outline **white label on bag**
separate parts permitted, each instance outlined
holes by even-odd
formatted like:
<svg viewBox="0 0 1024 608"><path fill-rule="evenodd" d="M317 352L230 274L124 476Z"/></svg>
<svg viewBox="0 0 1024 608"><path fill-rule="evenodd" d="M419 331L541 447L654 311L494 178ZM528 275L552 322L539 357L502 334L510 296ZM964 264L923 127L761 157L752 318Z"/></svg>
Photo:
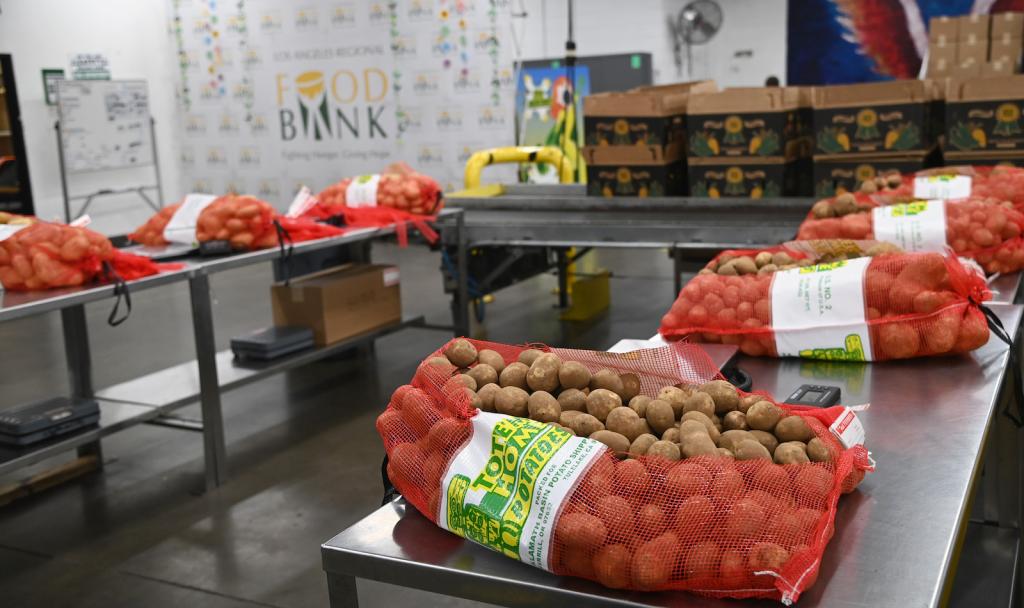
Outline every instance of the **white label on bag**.
<svg viewBox="0 0 1024 608"><path fill-rule="evenodd" d="M0 224L0 242L5 241L20 230L27 227L27 224Z"/></svg>
<svg viewBox="0 0 1024 608"><path fill-rule="evenodd" d="M291 203L285 217L294 218L298 218L308 210L318 203L318 199L312 195L310 190L307 186L302 186Z"/></svg>
<svg viewBox="0 0 1024 608"><path fill-rule="evenodd" d="M895 243L908 252L931 251L944 252L947 246L946 227L945 200L923 200L906 203L877 207L872 210L875 240Z"/></svg>
<svg viewBox="0 0 1024 608"><path fill-rule="evenodd" d="M864 297L864 274L872 258L858 258L853 260L834 262L774 273L771 290L772 327L779 356L797 356L810 359L860 361L870 360L871 352L870 338L866 321Z"/></svg>
<svg viewBox="0 0 1024 608"><path fill-rule="evenodd" d="M74 220L70 222L69 226L76 227L86 227L91 224L91 217L87 214L83 214L83 215Z"/></svg>
<svg viewBox="0 0 1024 608"><path fill-rule="evenodd" d="M836 419L829 428L844 447L848 449L858 445L863 445L865 438L865 432L862 424L854 411L848 407L844 407L843 411Z"/></svg>
<svg viewBox="0 0 1024 608"><path fill-rule="evenodd" d="M384 269L382 276L383 286L388 287L399 284L400 280L400 270L396 267L391 267Z"/></svg>
<svg viewBox="0 0 1024 608"><path fill-rule="evenodd" d="M348 207L377 207L377 193L380 177L379 173L373 175L364 175L353 178L345 192L345 202Z"/></svg>
<svg viewBox="0 0 1024 608"><path fill-rule="evenodd" d="M166 240L172 243L178 243L197 247L196 228L198 218L201 212L218 197L213 195L192 193L187 195L179 208L173 215L164 228L163 235Z"/></svg>
<svg viewBox="0 0 1024 608"><path fill-rule="evenodd" d="M913 196L918 199L957 199L970 197L972 188L972 178L964 175L934 175L914 177L914 183Z"/></svg>
<svg viewBox="0 0 1024 608"><path fill-rule="evenodd" d="M472 419L472 437L454 457L442 481L438 524L447 530L513 558L550 571L549 557L556 519L564 502L594 460L604 453L606 447L597 441L576 437L562 429L538 421L493 413L479 412Z"/></svg>

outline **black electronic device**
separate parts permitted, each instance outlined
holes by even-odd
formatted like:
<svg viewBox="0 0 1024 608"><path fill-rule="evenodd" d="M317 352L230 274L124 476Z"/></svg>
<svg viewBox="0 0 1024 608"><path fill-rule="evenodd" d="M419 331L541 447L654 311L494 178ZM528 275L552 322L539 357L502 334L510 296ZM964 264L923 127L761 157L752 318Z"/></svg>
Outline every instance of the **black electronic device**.
<svg viewBox="0 0 1024 608"><path fill-rule="evenodd" d="M808 385L804 384L797 388L784 402L787 404L812 406L825 408L839 403L841 395L839 387L819 385Z"/></svg>
<svg viewBox="0 0 1024 608"><path fill-rule="evenodd" d="M243 360L249 359L264 361L270 360L305 349L310 348L314 345L314 337L312 329L308 327L292 326L274 326L267 328L261 329L246 335L232 338L231 347L236 358Z"/></svg>
<svg viewBox="0 0 1024 608"><path fill-rule="evenodd" d="M92 399L71 399L64 396L24 404L8 409L0 410L0 444L23 446L32 444L52 437L69 433L98 424L100 414L97 402Z"/></svg>
<svg viewBox="0 0 1024 608"><path fill-rule="evenodd" d="M234 252L231 246L230 241L226 240L212 240L210 241L201 242L199 246L199 252L201 256L220 256L229 254Z"/></svg>

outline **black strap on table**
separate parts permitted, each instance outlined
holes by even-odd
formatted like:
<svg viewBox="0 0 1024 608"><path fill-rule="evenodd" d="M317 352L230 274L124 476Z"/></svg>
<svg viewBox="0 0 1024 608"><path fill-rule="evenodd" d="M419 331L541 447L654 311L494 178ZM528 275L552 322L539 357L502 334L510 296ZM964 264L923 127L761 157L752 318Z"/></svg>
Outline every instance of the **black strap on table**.
<svg viewBox="0 0 1024 608"><path fill-rule="evenodd" d="M130 317L132 306L131 295L129 287L127 283L113 268L108 262L103 262L103 271L106 279L113 282L114 286L115 303L108 316L107 322L111 327L115 327L126 321ZM123 300L125 306L125 310L123 316L117 317Z"/></svg>
<svg viewBox="0 0 1024 608"><path fill-rule="evenodd" d="M978 307L984 315L991 333L1009 346L1009 364L1015 386L1013 398L1016 403L1016 413L1011 412L1009 400L1004 408L1003 413L1020 429L1024 424L1024 384L1022 384L1022 372L1020 362L1013 338L1008 332L996 314L989 308L979 304Z"/></svg>
<svg viewBox="0 0 1024 608"><path fill-rule="evenodd" d="M281 224L278 219L274 219L273 222L278 238L278 243L282 262L281 266L284 279L284 286L290 285L291 266L293 247L293 240L290 234ZM287 248L284 246L287 240Z"/></svg>
<svg viewBox="0 0 1024 608"><path fill-rule="evenodd" d="M395 497L401 495L391 482L387 473L387 466L389 461L387 455L385 455L381 466L382 484L383 482L384 492L381 506L385 505L392 501Z"/></svg>

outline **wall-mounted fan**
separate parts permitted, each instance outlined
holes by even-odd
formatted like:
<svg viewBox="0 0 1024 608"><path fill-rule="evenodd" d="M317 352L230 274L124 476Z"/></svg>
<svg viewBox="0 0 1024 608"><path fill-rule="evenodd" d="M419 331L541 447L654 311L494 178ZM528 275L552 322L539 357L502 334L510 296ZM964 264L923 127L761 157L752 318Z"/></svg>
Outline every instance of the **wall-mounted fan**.
<svg viewBox="0 0 1024 608"><path fill-rule="evenodd" d="M693 0L687 4L675 15L668 15L668 25L673 43L674 58L678 74L682 75L684 64L692 77L692 57L691 52L692 46L704 44L711 40L721 27L723 19L722 8L713 0Z"/></svg>

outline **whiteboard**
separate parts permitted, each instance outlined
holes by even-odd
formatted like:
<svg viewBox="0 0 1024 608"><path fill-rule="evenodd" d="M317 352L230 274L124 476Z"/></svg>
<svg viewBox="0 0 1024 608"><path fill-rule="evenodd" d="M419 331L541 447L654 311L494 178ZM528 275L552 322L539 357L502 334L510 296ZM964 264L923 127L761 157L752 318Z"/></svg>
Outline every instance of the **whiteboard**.
<svg viewBox="0 0 1024 608"><path fill-rule="evenodd" d="M151 136L147 86L145 81L87 80L61 80L57 86L61 145L63 149L65 172L72 173L151 165L154 159Z"/></svg>

